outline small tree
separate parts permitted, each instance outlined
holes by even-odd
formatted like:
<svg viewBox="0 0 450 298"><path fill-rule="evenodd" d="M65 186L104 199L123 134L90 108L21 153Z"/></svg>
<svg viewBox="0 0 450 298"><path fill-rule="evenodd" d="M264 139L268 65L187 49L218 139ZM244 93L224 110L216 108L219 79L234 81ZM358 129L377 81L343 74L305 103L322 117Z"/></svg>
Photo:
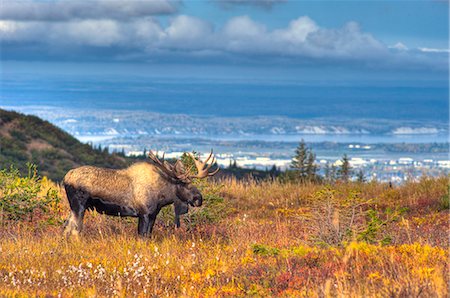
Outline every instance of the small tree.
<svg viewBox="0 0 450 298"><path fill-rule="evenodd" d="M346 182L349 181L351 174L351 167L349 161L349 160L346 154L344 154L342 160L342 164L338 172L339 173L339 177L341 180Z"/></svg>
<svg viewBox="0 0 450 298"><path fill-rule="evenodd" d="M295 151L295 154L293 158L291 163L291 167L294 171L286 171L285 175L287 179L292 180L300 180L301 182L310 181L320 181L319 177L317 174L318 168L315 162L316 156L311 149L307 147L303 139L302 139Z"/></svg>
<svg viewBox="0 0 450 298"><path fill-rule="evenodd" d="M318 181L317 172L318 169L316 164L315 163L316 155L311 151L313 150L308 150L307 156L306 169L306 178L310 181Z"/></svg>
<svg viewBox="0 0 450 298"><path fill-rule="evenodd" d="M15 221L28 219L29 221L33 221L33 216L36 211L40 211L43 215L46 214L49 223L57 220L56 215L52 213L50 207L59 204L60 200L59 194L57 190L53 188L49 188L45 194L42 193L43 187L43 181L37 173L36 165L31 164L27 164L28 170L28 175L23 175L13 166L9 169L0 170L0 225L3 225L4 220L11 220Z"/></svg>
<svg viewBox="0 0 450 298"><path fill-rule="evenodd" d="M275 163L273 166L272 164L272 166L268 172L270 176L271 177L275 178L276 177L279 175L279 170L276 165Z"/></svg>
<svg viewBox="0 0 450 298"><path fill-rule="evenodd" d="M291 168L298 172L298 176L303 177L307 176L306 175L306 162L307 158L308 150L306 147L305 141L302 139L299 144L295 152L294 158L292 160L291 164Z"/></svg>
<svg viewBox="0 0 450 298"><path fill-rule="evenodd" d="M295 171L296 175L299 179L303 181L306 179L307 175L307 167L308 153L308 149L303 139L302 139L295 151L295 154L292 160L291 164L291 168Z"/></svg>
<svg viewBox="0 0 450 298"><path fill-rule="evenodd" d="M329 183L334 183L336 180L337 179L336 175L336 168L333 164L327 163L325 167L325 181Z"/></svg>
<svg viewBox="0 0 450 298"><path fill-rule="evenodd" d="M360 169L357 174L357 181L361 183L367 182L366 181L366 177L365 179L364 173L362 169Z"/></svg>

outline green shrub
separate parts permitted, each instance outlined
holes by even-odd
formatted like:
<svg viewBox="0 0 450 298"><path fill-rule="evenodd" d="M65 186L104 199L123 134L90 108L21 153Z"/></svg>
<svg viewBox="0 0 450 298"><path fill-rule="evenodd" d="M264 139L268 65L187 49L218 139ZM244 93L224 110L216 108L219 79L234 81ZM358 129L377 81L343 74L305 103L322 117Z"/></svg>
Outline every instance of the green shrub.
<svg viewBox="0 0 450 298"><path fill-rule="evenodd" d="M198 225L218 222L225 217L228 213L228 209L225 203L223 198L217 194L217 190L213 188L207 191L204 191L203 198L203 206L199 208L191 208L189 212L183 219L186 224L188 228L192 228Z"/></svg>
<svg viewBox="0 0 450 298"><path fill-rule="evenodd" d="M383 213L373 209L370 209L366 211L367 220L364 226L362 226L362 231L358 233L357 240L362 241L374 244L375 243L379 243L385 245L390 244L392 240L391 236L385 233L384 231L387 224L397 221L407 210L406 208L399 208L394 210L388 207Z"/></svg>
<svg viewBox="0 0 450 298"><path fill-rule="evenodd" d="M315 193L312 198L312 218L306 218L311 237L314 243L325 246L341 245L347 242L356 240L373 244L389 244L392 240L390 235L385 232L387 225L400 219L407 209L399 207L382 209L377 209L372 200L365 198L356 190L351 190L342 192L326 187Z"/></svg>
<svg viewBox="0 0 450 298"><path fill-rule="evenodd" d="M49 210L48 206L59 203L60 199L58 191L55 189L50 188L45 195L40 194L41 192L41 180L37 173L36 166L31 164L27 164L28 168L28 174L24 176L20 174L19 170L14 167L0 171L0 216L1 220L21 220L29 219L31 221L33 218L33 214L38 210L46 214Z"/></svg>
<svg viewBox="0 0 450 298"><path fill-rule="evenodd" d="M281 251L277 248L270 247L266 245L260 244L253 244L252 246L252 250L254 254L258 255L267 256L275 256L279 254L280 252Z"/></svg>
<svg viewBox="0 0 450 298"><path fill-rule="evenodd" d="M446 193L446 194L440 197L438 204L438 209L439 211L448 210L450 209L450 204L449 193Z"/></svg>
<svg viewBox="0 0 450 298"><path fill-rule="evenodd" d="M223 198L215 193L211 193L211 190L203 192L203 203L202 207L193 207L189 206L189 210L188 214L183 215L181 219L187 227L189 229L193 228L199 225L219 222L221 220L228 214L228 209L225 204ZM158 220L163 222L164 226L170 226L174 225L174 209L172 204L163 208L158 216ZM215 192L214 187L212 192Z"/></svg>

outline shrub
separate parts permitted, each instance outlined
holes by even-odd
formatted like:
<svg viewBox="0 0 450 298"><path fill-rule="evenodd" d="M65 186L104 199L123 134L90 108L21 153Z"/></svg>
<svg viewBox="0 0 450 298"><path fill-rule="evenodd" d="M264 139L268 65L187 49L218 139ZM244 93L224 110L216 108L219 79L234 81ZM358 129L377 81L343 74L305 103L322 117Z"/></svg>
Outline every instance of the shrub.
<svg viewBox="0 0 450 298"><path fill-rule="evenodd" d="M24 220L28 218L31 222L33 215L38 210L44 213L48 213L50 205L59 203L60 199L58 191L50 187L44 195L41 194L42 186L40 177L37 174L36 166L31 164L27 164L28 170L28 174L24 176L20 174L19 170L14 167L0 171L0 217L2 220Z"/></svg>
<svg viewBox="0 0 450 298"><path fill-rule="evenodd" d="M316 243L326 245L340 245L346 242L357 240L369 243L389 244L391 241L391 236L384 231L386 226L390 223L397 221L407 210L407 208L396 207L383 210L378 210L371 206L374 200L363 198L359 192L351 190L341 193L326 186L325 188L315 193L312 199L312 208L313 214L312 218L306 218L310 223L310 227L312 238Z"/></svg>
<svg viewBox="0 0 450 298"><path fill-rule="evenodd" d="M261 244L253 244L252 246L252 250L254 254L258 255L267 256L275 256L279 254L280 252L281 251L277 248L271 247Z"/></svg>
<svg viewBox="0 0 450 298"><path fill-rule="evenodd" d="M438 204L438 209L439 211L448 210L450 209L450 204L449 193L446 193L446 194L440 197Z"/></svg>

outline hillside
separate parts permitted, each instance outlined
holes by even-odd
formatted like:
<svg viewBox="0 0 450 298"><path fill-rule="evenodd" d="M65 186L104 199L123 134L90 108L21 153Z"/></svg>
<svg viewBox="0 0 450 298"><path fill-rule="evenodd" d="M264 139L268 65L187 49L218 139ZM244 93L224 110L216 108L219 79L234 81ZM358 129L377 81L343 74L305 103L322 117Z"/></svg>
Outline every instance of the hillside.
<svg viewBox="0 0 450 298"><path fill-rule="evenodd" d="M105 150L94 149L90 145L82 143L67 133L48 122L36 117L0 109L0 168L7 168L13 165L23 172L27 170L26 162L31 162L36 164L41 174L55 180L60 180L69 169L86 164L114 168L118 168L125 167L128 163L125 158L116 154L110 154Z"/></svg>

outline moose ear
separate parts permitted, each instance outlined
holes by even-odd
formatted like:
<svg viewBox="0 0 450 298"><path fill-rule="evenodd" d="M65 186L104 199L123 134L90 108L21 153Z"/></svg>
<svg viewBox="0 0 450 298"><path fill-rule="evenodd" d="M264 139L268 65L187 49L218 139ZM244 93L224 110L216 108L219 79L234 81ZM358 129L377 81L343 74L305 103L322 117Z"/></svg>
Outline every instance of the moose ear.
<svg viewBox="0 0 450 298"><path fill-rule="evenodd" d="M177 198L174 202L175 213L180 215L188 213L188 208L189 210L188 204L178 199Z"/></svg>

